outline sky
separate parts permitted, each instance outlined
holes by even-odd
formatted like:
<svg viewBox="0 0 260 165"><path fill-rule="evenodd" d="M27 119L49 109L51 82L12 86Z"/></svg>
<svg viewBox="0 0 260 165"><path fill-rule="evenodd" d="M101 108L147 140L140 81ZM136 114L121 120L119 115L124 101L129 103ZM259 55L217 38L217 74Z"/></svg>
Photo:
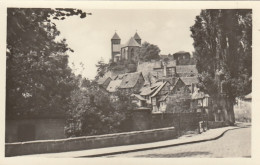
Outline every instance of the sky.
<svg viewBox="0 0 260 165"><path fill-rule="evenodd" d="M61 21L55 21L56 24L61 33L61 37L65 38L69 47L73 49L75 53L69 53L69 61L70 65L76 74L82 74L85 78L93 79L96 74L96 64L101 58L107 63L111 57L111 39L115 32L116 31L121 39L121 44L125 44L135 33L137 31L143 42L146 41L159 47L161 51L160 54L172 54L179 51L187 51L191 53L194 49L192 44L194 40L189 36L191 35L190 28L195 22L195 17L200 14L200 10L170 10L162 9L150 10L152 9L141 10L133 9L135 10L101 9L97 10L85 9L81 9L84 11L93 14L83 19L75 16ZM75 66L71 66L73 62ZM81 62L84 66L82 68Z"/></svg>

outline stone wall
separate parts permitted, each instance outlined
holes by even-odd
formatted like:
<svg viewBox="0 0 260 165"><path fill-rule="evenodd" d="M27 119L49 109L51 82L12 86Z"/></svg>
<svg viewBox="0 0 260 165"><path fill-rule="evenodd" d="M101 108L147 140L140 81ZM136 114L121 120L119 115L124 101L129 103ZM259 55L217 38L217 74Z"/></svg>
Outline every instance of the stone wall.
<svg viewBox="0 0 260 165"><path fill-rule="evenodd" d="M100 148L115 146L135 144L152 142L164 140L174 139L177 135L176 131L174 127L167 128L155 129L152 130L138 131L122 133L93 136L80 137L56 140L47 140L27 142L9 143L5 143L5 156L9 157L10 156L24 155L33 154L48 153L61 152L81 150L89 149Z"/></svg>
<svg viewBox="0 0 260 165"><path fill-rule="evenodd" d="M187 130L194 130L198 128L199 126L199 121L203 120L200 113L164 113L152 114L150 110L148 109L144 109L142 110L135 110L133 114L132 121L132 129L135 130L144 130L161 128L170 127L174 127L178 130L176 131L182 130L180 131Z"/></svg>
<svg viewBox="0 0 260 165"><path fill-rule="evenodd" d="M223 127L228 126L228 123L223 121L208 121L208 128L210 129L219 128Z"/></svg>
<svg viewBox="0 0 260 165"><path fill-rule="evenodd" d="M60 118L62 119L24 119L6 120L6 134L5 132L6 140L4 140L8 143L12 142L27 141L37 140L58 139L65 138L64 129L65 123L65 119Z"/></svg>

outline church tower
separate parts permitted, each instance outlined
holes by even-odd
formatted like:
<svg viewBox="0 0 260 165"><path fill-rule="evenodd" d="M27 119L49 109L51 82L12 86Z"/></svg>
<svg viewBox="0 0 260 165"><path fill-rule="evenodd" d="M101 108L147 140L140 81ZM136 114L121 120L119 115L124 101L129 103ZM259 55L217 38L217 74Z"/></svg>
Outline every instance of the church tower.
<svg viewBox="0 0 260 165"><path fill-rule="evenodd" d="M138 44L140 44L141 47L141 39L137 32L136 32L134 36L134 38Z"/></svg>
<svg viewBox="0 0 260 165"><path fill-rule="evenodd" d="M117 33L115 31L115 33L111 39L111 57L112 61L115 61L115 55L120 54L121 48L120 46L121 40Z"/></svg>

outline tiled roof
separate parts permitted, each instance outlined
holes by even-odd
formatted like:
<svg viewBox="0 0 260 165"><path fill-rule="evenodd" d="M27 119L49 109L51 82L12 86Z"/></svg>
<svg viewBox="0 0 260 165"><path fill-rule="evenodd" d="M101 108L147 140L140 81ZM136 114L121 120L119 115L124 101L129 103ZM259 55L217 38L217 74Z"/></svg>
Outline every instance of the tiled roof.
<svg viewBox="0 0 260 165"><path fill-rule="evenodd" d="M123 80L114 80L110 81L110 82L106 90L110 92L116 92L117 89L120 85L122 81Z"/></svg>
<svg viewBox="0 0 260 165"><path fill-rule="evenodd" d="M111 40L116 39L120 39L120 38L116 32L115 33L111 39Z"/></svg>
<svg viewBox="0 0 260 165"><path fill-rule="evenodd" d="M136 32L134 36L134 39L141 39L137 32Z"/></svg>
<svg viewBox="0 0 260 165"><path fill-rule="evenodd" d="M163 82L157 82L153 84L152 85L147 87L143 87L140 91L141 91L140 95L145 96L152 94L157 88L158 90L158 86L159 88L161 84L162 86Z"/></svg>
<svg viewBox="0 0 260 165"><path fill-rule="evenodd" d="M104 84L107 79L109 79L113 80L109 77L102 77L98 79L97 82L100 86L101 84L102 86L103 82Z"/></svg>
<svg viewBox="0 0 260 165"><path fill-rule="evenodd" d="M130 96L133 96L140 100L145 101L145 99L141 96L137 94L133 94Z"/></svg>
<svg viewBox="0 0 260 165"><path fill-rule="evenodd" d="M179 73L193 73L197 74L198 72L196 66L197 65L177 65L176 68L176 72Z"/></svg>
<svg viewBox="0 0 260 165"><path fill-rule="evenodd" d="M199 81L197 77L181 77L181 80L187 85L195 84L199 83Z"/></svg>
<svg viewBox="0 0 260 165"><path fill-rule="evenodd" d="M137 43L135 39L132 37L128 40L128 41L124 46L124 47L129 46L131 46L140 47L139 43Z"/></svg>
<svg viewBox="0 0 260 165"><path fill-rule="evenodd" d="M120 52L121 50L121 45L119 44L114 44L113 47L113 52Z"/></svg>
<svg viewBox="0 0 260 165"><path fill-rule="evenodd" d="M142 73L140 72L136 72L132 73L129 73L124 76L120 85L119 88L133 88L136 84L137 83L140 76L142 76Z"/></svg>
<svg viewBox="0 0 260 165"><path fill-rule="evenodd" d="M165 82L161 85L160 86L151 97L153 97L157 95L159 93L166 83L170 83L167 81Z"/></svg>

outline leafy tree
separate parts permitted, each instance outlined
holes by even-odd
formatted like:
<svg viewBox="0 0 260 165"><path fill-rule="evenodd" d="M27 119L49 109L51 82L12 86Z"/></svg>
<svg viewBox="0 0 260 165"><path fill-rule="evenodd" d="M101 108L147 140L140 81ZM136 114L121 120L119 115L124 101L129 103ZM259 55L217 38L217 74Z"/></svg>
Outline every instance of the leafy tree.
<svg viewBox="0 0 260 165"><path fill-rule="evenodd" d="M68 111L68 118L67 123L65 129L67 136L79 136L94 135L121 132L125 130L126 123L125 122L131 118L131 111L135 106L131 102L129 96L118 93L114 94L116 95L111 96L101 88L94 82L89 82L85 90L79 89L72 92L71 98L70 107Z"/></svg>
<svg viewBox="0 0 260 165"><path fill-rule="evenodd" d="M156 60L160 59L159 52L160 54L160 50L158 46L156 45L151 44L147 42L144 42L141 47L140 52L140 60L145 61Z"/></svg>
<svg viewBox="0 0 260 165"><path fill-rule="evenodd" d="M67 51L74 51L68 47L65 39L58 41L57 37L60 33L56 27L52 20L62 20L69 16L78 15L82 18L85 18L87 13L76 9L52 9L46 8L42 9L38 8L8 8L7 13L7 47L6 88L6 109L7 117L19 115L22 116L29 114L37 114L50 111L57 111L65 109L70 95L70 91L76 87L77 81L68 66L68 57L66 54Z"/></svg>
<svg viewBox="0 0 260 165"><path fill-rule="evenodd" d="M109 64L106 64L102 58L101 57L101 61L100 59L96 65L97 69L97 74L95 78L98 79L104 76L105 74L108 70Z"/></svg>
<svg viewBox="0 0 260 165"><path fill-rule="evenodd" d="M228 122L234 123L234 115L233 106L236 97L239 97L251 92L251 83L250 78L252 75L252 10L244 10L240 9L230 10L219 10L215 9L213 10L202 10L199 16L196 17L195 23L191 28L192 35L191 36L194 40L195 56L197 63L197 67L202 81L200 85L202 89L210 93L211 97L215 98L216 104L222 104L223 109L226 109L229 116ZM225 104L219 100L225 100Z"/></svg>

